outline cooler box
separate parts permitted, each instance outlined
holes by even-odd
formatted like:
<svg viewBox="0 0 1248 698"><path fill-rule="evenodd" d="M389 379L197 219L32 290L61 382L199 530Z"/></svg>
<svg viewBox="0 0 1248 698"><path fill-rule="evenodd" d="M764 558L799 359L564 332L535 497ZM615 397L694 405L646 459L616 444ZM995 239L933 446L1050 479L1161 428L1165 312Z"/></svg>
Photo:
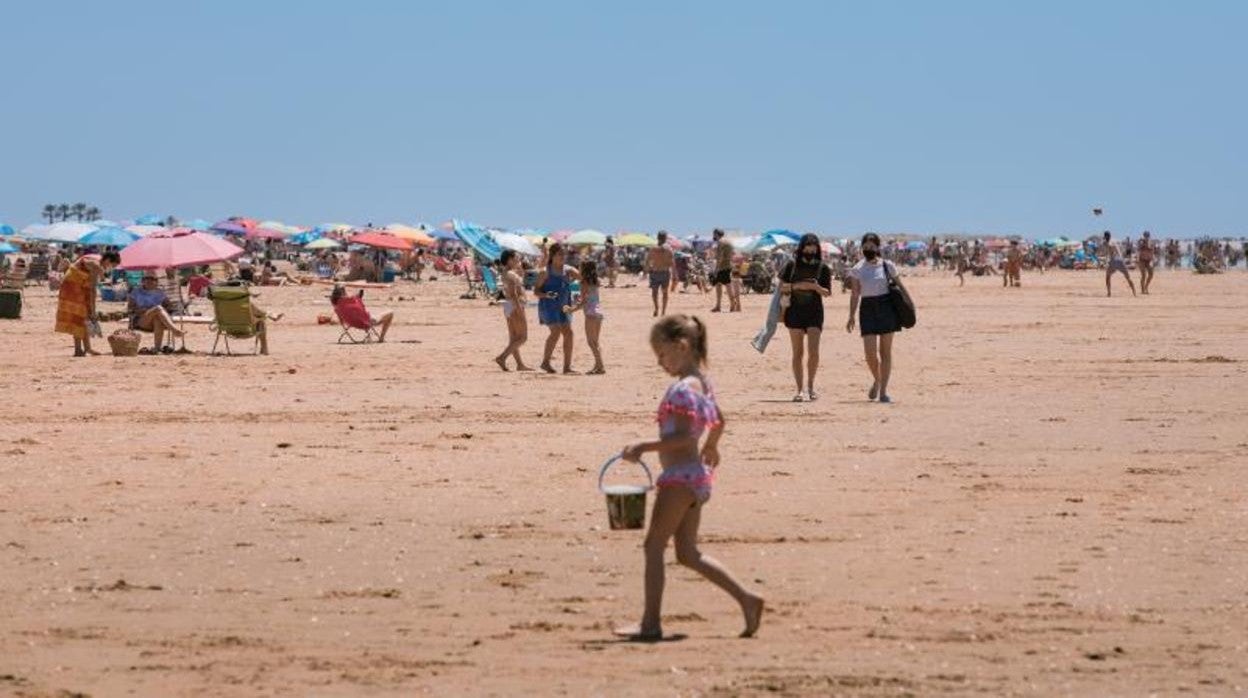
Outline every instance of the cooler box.
<svg viewBox="0 0 1248 698"><path fill-rule="evenodd" d="M11 289L0 290L0 318L9 319L20 319L22 306L22 291Z"/></svg>

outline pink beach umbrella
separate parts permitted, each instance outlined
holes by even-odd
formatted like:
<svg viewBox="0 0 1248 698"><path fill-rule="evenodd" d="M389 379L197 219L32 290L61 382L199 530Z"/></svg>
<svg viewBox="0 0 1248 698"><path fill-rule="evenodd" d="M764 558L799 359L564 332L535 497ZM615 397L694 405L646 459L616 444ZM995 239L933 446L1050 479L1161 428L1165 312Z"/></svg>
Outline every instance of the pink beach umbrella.
<svg viewBox="0 0 1248 698"><path fill-rule="evenodd" d="M256 227L248 230L245 234L246 240L282 240L286 238L286 234L273 229L260 227Z"/></svg>
<svg viewBox="0 0 1248 698"><path fill-rule="evenodd" d="M553 241L562 242L575 233L577 231L571 230L559 230L549 234L548 238Z"/></svg>
<svg viewBox="0 0 1248 698"><path fill-rule="evenodd" d="M144 269L177 268L209 264L238 257L244 253L243 249L219 237L185 228L178 228L163 232L154 233L121 250L121 267L127 269Z"/></svg>

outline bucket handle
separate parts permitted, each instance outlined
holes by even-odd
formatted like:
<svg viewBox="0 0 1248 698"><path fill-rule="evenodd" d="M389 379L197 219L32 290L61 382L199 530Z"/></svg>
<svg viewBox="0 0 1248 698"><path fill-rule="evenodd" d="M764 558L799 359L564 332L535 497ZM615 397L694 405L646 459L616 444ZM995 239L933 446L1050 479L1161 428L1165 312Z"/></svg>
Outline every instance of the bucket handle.
<svg viewBox="0 0 1248 698"><path fill-rule="evenodd" d="M605 475L609 468L622 460L622 456L617 454L605 461L600 470L598 481L598 486L599 490L605 492L603 482ZM653 489L653 477L649 468L643 461L637 461L647 475L648 483L646 490Z"/></svg>

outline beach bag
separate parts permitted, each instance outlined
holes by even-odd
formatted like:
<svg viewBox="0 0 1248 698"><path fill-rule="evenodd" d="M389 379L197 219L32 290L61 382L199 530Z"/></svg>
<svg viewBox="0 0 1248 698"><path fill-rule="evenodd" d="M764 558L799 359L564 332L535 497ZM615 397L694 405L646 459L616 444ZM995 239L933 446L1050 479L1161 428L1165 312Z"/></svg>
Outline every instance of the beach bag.
<svg viewBox="0 0 1248 698"><path fill-rule="evenodd" d="M915 307L906 289L898 284L893 275L889 271L889 262L882 262L888 282L889 291L886 297L887 301L892 308L903 328L908 329L913 328L917 321Z"/></svg>

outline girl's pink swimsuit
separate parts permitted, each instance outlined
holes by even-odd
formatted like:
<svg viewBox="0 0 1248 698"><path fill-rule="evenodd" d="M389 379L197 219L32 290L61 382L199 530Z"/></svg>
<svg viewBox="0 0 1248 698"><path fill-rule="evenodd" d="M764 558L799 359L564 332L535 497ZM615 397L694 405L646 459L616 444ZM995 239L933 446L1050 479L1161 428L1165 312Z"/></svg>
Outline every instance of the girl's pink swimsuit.
<svg viewBox="0 0 1248 698"><path fill-rule="evenodd" d="M675 433L677 416L690 419L690 435L698 440L707 430L720 425L720 412L710 383L703 377L702 382L705 392L701 393L691 387L688 379L679 380L670 386L659 406L657 417L660 427L660 438L665 437ZM710 497L714 476L713 470L705 465L700 458L695 462L665 466L656 483L658 487L683 486L692 490L700 502L705 503Z"/></svg>

